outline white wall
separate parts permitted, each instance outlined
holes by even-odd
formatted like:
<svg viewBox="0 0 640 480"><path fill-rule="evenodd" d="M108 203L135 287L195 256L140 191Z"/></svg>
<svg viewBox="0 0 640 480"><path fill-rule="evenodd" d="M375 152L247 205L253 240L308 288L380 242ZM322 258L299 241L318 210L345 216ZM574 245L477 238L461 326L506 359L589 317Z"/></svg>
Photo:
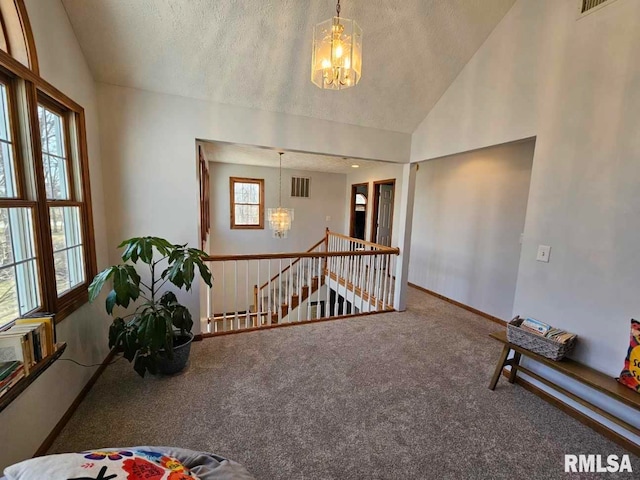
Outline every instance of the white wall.
<svg viewBox="0 0 640 480"><path fill-rule="evenodd" d="M278 207L278 192L279 172L277 168L210 162L211 196L211 215L210 254L245 254L291 252L303 252L324 238L326 228L340 233L344 222L345 187L346 175L288 169L282 170L282 201L284 207L294 208L294 221L287 239L274 239L268 225L267 208ZM221 263L214 264L212 272L214 276L214 313L244 311L253 303L253 285L263 285L269 278L268 262L262 260L258 277L257 261L240 262L237 281L232 263L227 263L223 274ZM262 178L265 183L265 230L230 229L230 204L229 177ZM310 177L310 198L290 198L290 180L292 176ZM272 277L279 267L279 261L272 261ZM284 260L283 266L288 265L288 260ZM327 215L332 218L326 222Z"/></svg>
<svg viewBox="0 0 640 480"><path fill-rule="evenodd" d="M325 236L325 228L341 233L344 224L345 204L349 199L345 194L346 175L290 169L282 168L282 206L294 209L294 222L287 238L283 239L272 238L272 232L268 227L267 208L278 207L278 192L279 170L275 168L210 162L211 196L211 211L210 254L231 254L289 252L298 252L305 251ZM265 192L265 230L256 230L230 229L230 204L229 177L264 178ZM310 198L290 198L291 176L305 177L310 178ZM330 220L326 221L328 215Z"/></svg>
<svg viewBox="0 0 640 480"><path fill-rule="evenodd" d="M412 136L412 159L417 161L537 135L521 262L519 270L514 312L529 315L578 333L580 339L575 358L614 377L619 373L628 346L630 318L640 316L638 289L640 282L640 196L638 192L640 145L637 113L640 108L640 1L620 0L578 20L577 0L518 0ZM551 245L550 263L535 262L538 244Z"/></svg>
<svg viewBox="0 0 640 480"><path fill-rule="evenodd" d="M315 119L230 106L205 101L98 83L100 114L102 156L105 160L105 198L109 205L107 214L109 247L116 245L122 240L135 235L156 235L166 237L173 241L199 245L198 226L199 219L196 150L196 139L216 140L291 150L298 150L352 157L360 157L407 162L409 155L410 135L377 130ZM191 293L178 296L190 309L196 318L201 309L200 286L196 285ZM117 251L111 249L111 260L117 261Z"/></svg>
<svg viewBox="0 0 640 480"><path fill-rule="evenodd" d="M99 269L106 266L107 259L103 195L97 108L94 82L67 18L65 10L59 0L26 0L26 5L33 30L38 54L41 76L85 108L86 118L97 256ZM0 472L5 466L30 457L34 453L57 423L94 372L96 368L83 368L69 362L58 361L53 365L0 414ZM100 363L108 353L107 342L107 327L110 322L103 312L103 304L86 305L57 325L58 340L67 342L68 346L63 358L71 358L86 364Z"/></svg>
<svg viewBox="0 0 640 480"><path fill-rule="evenodd" d="M365 240L370 242L373 222L373 206L374 182L377 181L395 179L395 190L392 235L392 240L391 245L395 247L398 246L398 239L400 230L404 225L404 220L400 214L401 199L403 194L403 165L386 164L363 168L355 169L347 175L346 182L346 202L343 207L344 209L344 230L345 234L349 234L351 207L350 201L352 185L354 184L369 183L369 188L367 210L366 214L367 218L365 234Z"/></svg>
<svg viewBox="0 0 640 480"><path fill-rule="evenodd" d="M412 261L409 270L409 281L418 285L502 319L509 320L512 313L521 248L520 239L524 226L535 141L529 140L446 157L421 163L417 173L411 244Z"/></svg>

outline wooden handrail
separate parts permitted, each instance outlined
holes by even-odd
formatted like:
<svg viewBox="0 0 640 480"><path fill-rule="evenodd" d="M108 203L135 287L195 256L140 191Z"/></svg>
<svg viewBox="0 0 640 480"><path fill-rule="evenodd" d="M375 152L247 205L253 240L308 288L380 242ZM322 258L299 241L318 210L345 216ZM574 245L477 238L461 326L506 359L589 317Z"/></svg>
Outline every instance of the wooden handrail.
<svg viewBox="0 0 640 480"><path fill-rule="evenodd" d="M336 257L359 256L372 256L388 254L400 255L400 249L396 247L384 247L377 250L359 251L358 250L326 252L304 252L253 254L227 255L215 255L206 257L202 260L212 262L225 261L260 260L285 259L296 258L323 258Z"/></svg>
<svg viewBox="0 0 640 480"><path fill-rule="evenodd" d="M365 246L369 246L378 249L386 249L392 247L387 247L382 245L351 237L341 234L329 231L327 231L328 236L333 236L347 240L353 243L357 243Z"/></svg>
<svg viewBox="0 0 640 480"><path fill-rule="evenodd" d="M297 258L292 264L288 266L280 272L275 275L268 281L263 284L259 289L260 291L267 287L269 283L275 281L280 275L289 270L289 268L296 264L300 261L301 258ZM324 237L323 239L319 241L307 250L307 252L311 252L316 248L322 244L326 242Z"/></svg>

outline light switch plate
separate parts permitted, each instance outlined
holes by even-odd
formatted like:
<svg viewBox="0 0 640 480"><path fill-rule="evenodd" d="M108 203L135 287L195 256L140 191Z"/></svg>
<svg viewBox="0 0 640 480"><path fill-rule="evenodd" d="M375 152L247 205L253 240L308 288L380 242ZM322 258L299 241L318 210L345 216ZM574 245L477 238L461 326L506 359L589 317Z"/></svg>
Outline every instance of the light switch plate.
<svg viewBox="0 0 640 480"><path fill-rule="evenodd" d="M548 263L549 261L551 247L546 245L539 245L537 253L537 256L536 260L542 262Z"/></svg>

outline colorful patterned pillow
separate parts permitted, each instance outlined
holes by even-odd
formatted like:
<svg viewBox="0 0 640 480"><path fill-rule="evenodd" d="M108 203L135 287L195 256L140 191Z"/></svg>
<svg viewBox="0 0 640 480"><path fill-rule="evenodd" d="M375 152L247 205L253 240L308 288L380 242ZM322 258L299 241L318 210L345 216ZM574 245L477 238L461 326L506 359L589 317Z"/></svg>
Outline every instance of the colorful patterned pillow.
<svg viewBox="0 0 640 480"><path fill-rule="evenodd" d="M636 391L640 392L640 322L632 319L631 322L631 329L630 344L627 355L625 360L624 367L618 380L622 384Z"/></svg>
<svg viewBox="0 0 640 480"><path fill-rule="evenodd" d="M198 480L195 476L176 459L157 452L138 450L105 450L97 451L51 455L30 459L6 468L4 473L8 480L121 480Z"/></svg>

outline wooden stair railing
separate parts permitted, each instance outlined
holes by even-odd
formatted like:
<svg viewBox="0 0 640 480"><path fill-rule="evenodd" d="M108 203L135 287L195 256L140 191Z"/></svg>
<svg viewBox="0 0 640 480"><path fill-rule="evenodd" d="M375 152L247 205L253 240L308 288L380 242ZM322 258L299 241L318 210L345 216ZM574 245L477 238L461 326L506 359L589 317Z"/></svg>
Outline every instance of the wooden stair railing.
<svg viewBox="0 0 640 480"><path fill-rule="evenodd" d="M212 333L242 330L283 323L290 323L339 316L346 312L371 313L378 311L388 311L393 309L395 257L399 254L399 249L379 245L332 232L327 230L325 236L305 252L238 255L213 255L206 258L211 265L216 281L208 296L208 316ZM320 290L327 282L329 287ZM223 305L219 310L214 305Z"/></svg>
<svg viewBox="0 0 640 480"><path fill-rule="evenodd" d="M301 261L302 257L298 257L291 263L272 277L259 287L254 284L253 304L259 311L264 311L257 306L263 302L264 296L263 291L273 284L277 284L281 289L282 283L281 279L293 268ZM292 311L301 303L299 294L293 292L289 298L289 303L282 303L279 308L281 309L281 318L283 318L288 314L290 305ZM311 294L307 284L303 285L301 294L303 303L307 299L309 295L314 293L318 289L312 285ZM304 253L315 252L321 246L326 245L327 236L317 242ZM272 323L277 323L278 314L272 317ZM295 281L300 282L299 278Z"/></svg>

